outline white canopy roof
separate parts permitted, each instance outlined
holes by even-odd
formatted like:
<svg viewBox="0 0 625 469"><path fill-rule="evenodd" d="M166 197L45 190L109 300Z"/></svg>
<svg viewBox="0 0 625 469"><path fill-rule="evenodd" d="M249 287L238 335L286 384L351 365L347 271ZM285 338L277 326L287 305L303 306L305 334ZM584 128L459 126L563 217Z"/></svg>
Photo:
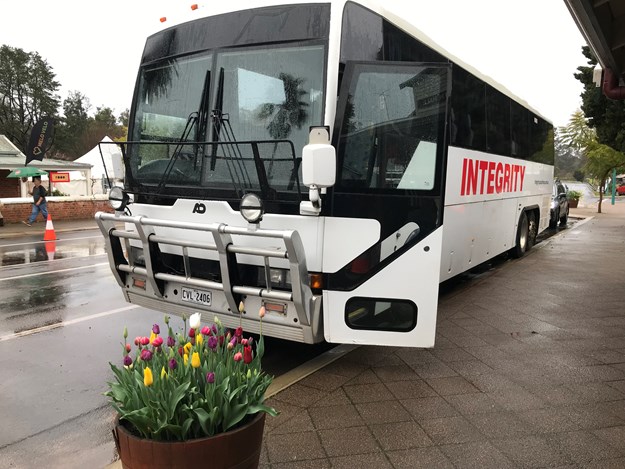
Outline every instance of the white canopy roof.
<svg viewBox="0 0 625 469"><path fill-rule="evenodd" d="M98 179L107 177L105 175L108 171L108 176L111 180L116 179L123 179L124 175L121 152L118 146L106 135L100 143L84 155L74 161L77 163L86 163L92 165L91 173L93 178ZM80 175L76 174L74 178L78 179ZM105 163L106 165L106 173L105 170Z"/></svg>

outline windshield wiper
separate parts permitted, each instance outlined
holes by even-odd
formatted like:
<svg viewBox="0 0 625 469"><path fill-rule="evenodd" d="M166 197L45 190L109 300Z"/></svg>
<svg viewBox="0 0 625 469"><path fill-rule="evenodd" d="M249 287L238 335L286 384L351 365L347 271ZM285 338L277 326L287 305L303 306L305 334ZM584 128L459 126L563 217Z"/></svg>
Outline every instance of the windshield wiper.
<svg viewBox="0 0 625 469"><path fill-rule="evenodd" d="M203 86L200 102L199 110L190 114L187 119L184 129L175 149L161 178L157 190L160 194L170 176L178 159L180 156L184 147L188 142L193 127L197 124L195 142L206 139L205 137L208 119L208 106L210 83L211 77L210 70L207 70ZM196 142L194 146L194 169L197 170L197 166L199 147Z"/></svg>
<svg viewBox="0 0 625 469"><path fill-rule="evenodd" d="M163 174L157 188L157 192L160 193L168 180L178 158L182 152L182 150L187 143L189 135L198 120L198 112L193 112L188 116L186 124L181 136L178 142Z"/></svg>

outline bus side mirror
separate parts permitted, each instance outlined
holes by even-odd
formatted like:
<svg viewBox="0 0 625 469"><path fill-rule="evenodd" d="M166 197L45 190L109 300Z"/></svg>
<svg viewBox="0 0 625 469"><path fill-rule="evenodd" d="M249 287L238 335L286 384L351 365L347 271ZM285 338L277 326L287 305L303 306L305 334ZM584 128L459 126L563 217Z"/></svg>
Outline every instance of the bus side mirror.
<svg viewBox="0 0 625 469"><path fill-rule="evenodd" d="M303 201L300 205L300 214L319 215L321 208L320 190L334 185L336 178L336 152L334 147L330 144L329 127L311 127L309 135L309 143L304 146L302 153L302 176L303 184L309 187L309 201Z"/></svg>

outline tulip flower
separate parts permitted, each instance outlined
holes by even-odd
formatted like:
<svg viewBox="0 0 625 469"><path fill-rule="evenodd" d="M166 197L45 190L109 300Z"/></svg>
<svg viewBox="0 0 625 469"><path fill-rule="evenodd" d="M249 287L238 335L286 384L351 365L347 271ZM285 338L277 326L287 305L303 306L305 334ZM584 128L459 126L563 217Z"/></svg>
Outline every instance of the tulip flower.
<svg viewBox="0 0 625 469"><path fill-rule="evenodd" d="M217 346L218 342L218 339L214 336L210 336L208 340L208 346L211 350L215 350Z"/></svg>
<svg viewBox="0 0 625 469"><path fill-rule="evenodd" d="M124 339L126 339L128 336L128 332L127 327L124 327L123 334Z"/></svg>
<svg viewBox="0 0 625 469"><path fill-rule="evenodd" d="M199 313L193 313L189 319L189 324L192 329L196 329L199 328L201 320L201 314Z"/></svg>
<svg viewBox="0 0 625 469"><path fill-rule="evenodd" d="M189 354L191 350L192 346L193 345L189 342L187 342L184 346L184 352L187 354Z"/></svg>
<svg viewBox="0 0 625 469"><path fill-rule="evenodd" d="M237 352L236 354L235 352L233 359L237 362L241 361L243 358L243 356L241 352Z"/></svg>
<svg viewBox="0 0 625 469"><path fill-rule="evenodd" d="M161 371L160 378L163 379L167 374L164 366L163 366Z"/></svg>
<svg viewBox="0 0 625 469"><path fill-rule="evenodd" d="M130 356L129 355L125 355L123 363L124 363L124 366L130 366L132 364L132 360Z"/></svg>
<svg viewBox="0 0 625 469"><path fill-rule="evenodd" d="M164 317L164 321L167 326L169 323L170 317L166 315Z"/></svg>
<svg viewBox="0 0 625 469"><path fill-rule="evenodd" d="M193 368L197 368L200 367L200 360L199 353L197 352L192 353L191 364Z"/></svg>
<svg viewBox="0 0 625 469"><path fill-rule="evenodd" d="M253 358L252 353L252 347L248 345L247 344L244 348L244 363L248 364L252 362Z"/></svg>
<svg viewBox="0 0 625 469"><path fill-rule="evenodd" d="M183 357L185 367L188 363L188 361L189 357L188 354L185 353Z"/></svg>
<svg viewBox="0 0 625 469"><path fill-rule="evenodd" d="M141 338L142 337L138 336L134 339L134 344L137 346L139 346L141 342Z"/></svg>
<svg viewBox="0 0 625 469"><path fill-rule="evenodd" d="M206 381L211 384L214 383L215 379L215 373L213 372L208 372L206 376Z"/></svg>
<svg viewBox="0 0 625 469"><path fill-rule="evenodd" d="M150 342L150 338L146 337L141 337L140 340L140 344L144 346L149 344Z"/></svg>
<svg viewBox="0 0 625 469"><path fill-rule="evenodd" d="M144 370L144 385L147 387L153 384L153 377L151 369L148 367L147 366Z"/></svg>
<svg viewBox="0 0 625 469"><path fill-rule="evenodd" d="M157 336L151 342L154 347L160 347L163 343L163 341L162 337L158 336Z"/></svg>
<svg viewBox="0 0 625 469"><path fill-rule="evenodd" d="M243 330L240 326L236 328L235 333L235 337L240 338L242 337Z"/></svg>
<svg viewBox="0 0 625 469"><path fill-rule="evenodd" d="M239 313L242 314L245 312L245 306L243 301L240 301L238 309L239 309Z"/></svg>
<svg viewBox="0 0 625 469"><path fill-rule="evenodd" d="M131 350L131 348L130 344L125 344L125 349L128 354Z"/></svg>
<svg viewBox="0 0 625 469"><path fill-rule="evenodd" d="M154 324L152 328L152 332L157 335L160 334L160 329L158 324Z"/></svg>
<svg viewBox="0 0 625 469"><path fill-rule="evenodd" d="M265 314L266 314L266 310L264 306L261 306L259 310L259 316L261 319L264 318Z"/></svg>
<svg viewBox="0 0 625 469"><path fill-rule="evenodd" d="M175 345L175 340L172 336L168 336L167 341L167 346L172 347L176 346Z"/></svg>
<svg viewBox="0 0 625 469"><path fill-rule="evenodd" d="M201 346L203 343L203 338L202 334L200 334L195 337L195 339L196 343Z"/></svg>
<svg viewBox="0 0 625 469"><path fill-rule="evenodd" d="M152 353L151 351L147 349L143 349L140 354L141 360L146 361L150 361L152 358Z"/></svg>
<svg viewBox="0 0 625 469"><path fill-rule="evenodd" d="M154 339L155 339L157 335L156 335L153 331L150 335L149 340L151 344Z"/></svg>
<svg viewBox="0 0 625 469"><path fill-rule="evenodd" d="M201 330L201 334L205 336L211 335L211 330L208 326L204 326Z"/></svg>
<svg viewBox="0 0 625 469"><path fill-rule="evenodd" d="M177 363L175 359L176 358L171 358L168 363L169 367L171 370L175 370L177 367Z"/></svg>
<svg viewBox="0 0 625 469"><path fill-rule="evenodd" d="M195 329L191 328L188 333L189 337L194 338L195 336Z"/></svg>
<svg viewBox="0 0 625 469"><path fill-rule="evenodd" d="M214 323L211 328L214 335L217 335L218 334L218 330L216 325Z"/></svg>

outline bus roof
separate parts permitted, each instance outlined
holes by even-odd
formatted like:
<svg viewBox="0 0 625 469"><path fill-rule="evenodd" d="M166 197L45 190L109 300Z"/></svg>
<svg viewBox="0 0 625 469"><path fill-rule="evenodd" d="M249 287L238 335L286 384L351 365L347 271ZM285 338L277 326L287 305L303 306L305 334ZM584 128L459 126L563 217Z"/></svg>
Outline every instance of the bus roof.
<svg viewBox="0 0 625 469"><path fill-rule="evenodd" d="M282 2L266 0L231 0L227 2L222 2L218 5L211 3L209 7L199 6L195 9L188 8L184 11L172 11L172 17L161 23L162 27L156 34L164 29L168 29L180 24L200 18L238 11L279 5L300 4L311 4L315 3L330 4L333 14L337 11L342 12L346 3L350 2L358 4L378 14L448 59L455 64L463 68L478 78L509 97L550 123L552 122L530 104L490 77L443 48L415 26L407 21L392 9L384 7L380 1L374 0L329 0L325 1L305 0L286 0Z"/></svg>

